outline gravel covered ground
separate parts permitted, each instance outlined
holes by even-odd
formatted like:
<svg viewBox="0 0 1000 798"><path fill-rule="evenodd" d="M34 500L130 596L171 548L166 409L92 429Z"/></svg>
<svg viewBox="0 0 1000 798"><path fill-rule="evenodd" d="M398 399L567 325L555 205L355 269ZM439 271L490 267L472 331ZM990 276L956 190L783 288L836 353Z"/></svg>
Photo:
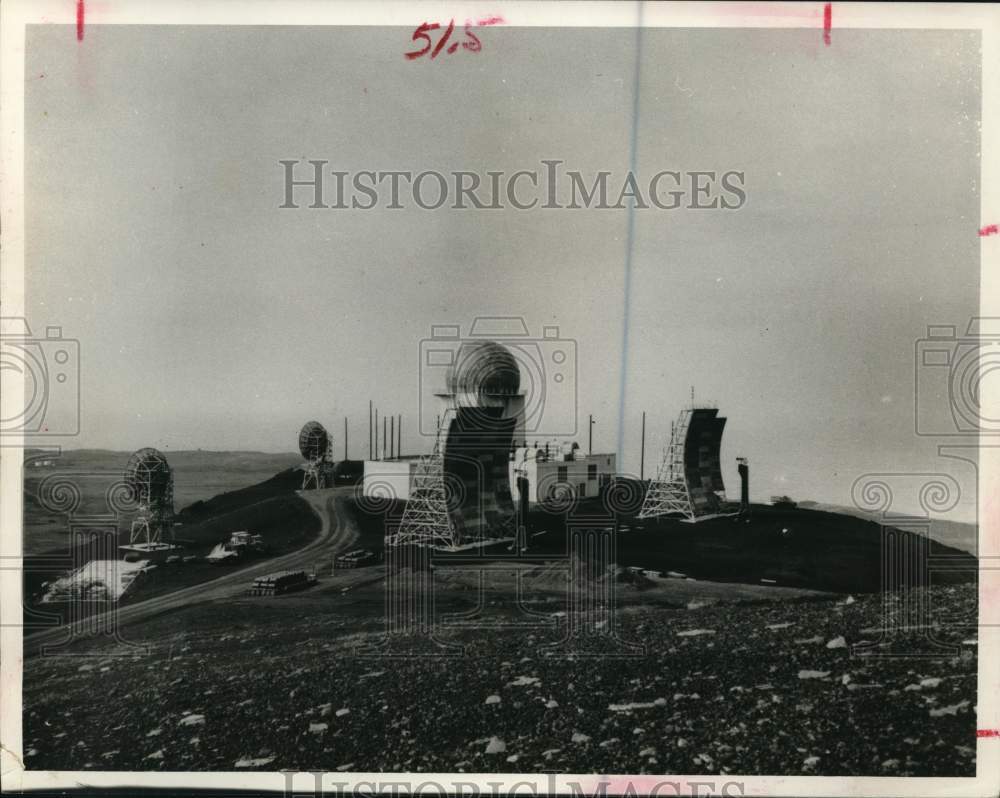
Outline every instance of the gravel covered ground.
<svg viewBox="0 0 1000 798"><path fill-rule="evenodd" d="M608 627L570 647L552 644L566 631L568 616L557 611L537 616L549 629L463 630L449 634L449 641L467 644L462 656L415 656L400 645L401 656L355 656L381 637L381 588L372 584L339 601L324 593L194 607L125 632L151 646L146 656L109 643L87 657L41 657L26 662L24 689L24 751L28 769L172 770L311 769L367 771L512 772L970 776L975 772L976 647L974 626L956 626L955 618L975 624L976 585L927 590L937 639L954 647L931 657L860 657L852 645L878 639L882 615L881 596L708 605L679 609L631 605L617 614L619 638L646 646L644 656L587 658L594 647L620 654L623 646L607 642ZM929 644L920 634L894 642L895 653L926 653Z"/></svg>

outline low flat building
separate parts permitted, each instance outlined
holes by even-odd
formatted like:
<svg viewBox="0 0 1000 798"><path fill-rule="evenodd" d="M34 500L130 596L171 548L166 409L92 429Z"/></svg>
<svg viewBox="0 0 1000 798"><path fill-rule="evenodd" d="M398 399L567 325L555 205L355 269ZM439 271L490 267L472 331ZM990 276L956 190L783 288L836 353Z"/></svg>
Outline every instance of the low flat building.
<svg viewBox="0 0 1000 798"><path fill-rule="evenodd" d="M573 498L579 499L598 496L602 488L610 483L616 471L616 455L612 453L600 453L584 454L576 445L556 446L543 446L520 447L514 450L510 465L510 480L515 497L516 471L521 470L528 481L529 491L528 504L536 504Z"/></svg>
<svg viewBox="0 0 1000 798"><path fill-rule="evenodd" d="M407 500L410 496L416 471L420 458L415 456L403 458L376 460L365 460L363 467L363 495L369 498Z"/></svg>
<svg viewBox="0 0 1000 798"><path fill-rule="evenodd" d="M545 446L529 446L516 448L512 453L508 468L511 496L517 501L516 470L522 470L529 483L529 504L533 505L548 501L558 501L567 497L580 498L597 497L602 488L612 481L616 468L616 455L612 453L595 453L588 455L570 445L551 445ZM406 500L410 497L420 457L364 461L363 494L369 498Z"/></svg>

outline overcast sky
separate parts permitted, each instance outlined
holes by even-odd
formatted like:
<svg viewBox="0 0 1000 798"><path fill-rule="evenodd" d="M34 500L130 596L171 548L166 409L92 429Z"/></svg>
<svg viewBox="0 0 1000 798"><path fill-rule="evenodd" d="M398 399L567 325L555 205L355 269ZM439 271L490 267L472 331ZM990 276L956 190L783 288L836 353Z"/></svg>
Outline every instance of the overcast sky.
<svg viewBox="0 0 1000 798"><path fill-rule="evenodd" d="M554 324L579 350L578 414L595 416L594 449L624 452L624 470L638 471L640 413L648 411L647 474L692 386L729 418L723 452L727 483L736 492L735 455L749 456L754 493L847 502L853 480L867 471L950 471L932 442L913 435L914 345L930 324L964 325L978 307L979 40L974 32L839 31L827 48L817 30L646 30L640 44L630 29L482 29L483 50L409 62L410 29L89 26L83 44L61 26L33 26L28 32L26 118L28 311L35 330L55 323L81 342L83 430L70 446L293 450L300 424L313 417L333 428L339 454L344 416L350 416L353 457L366 451L368 400L404 417L404 451L426 448L417 435L419 343L436 323L468 324L479 314L524 316L534 335ZM630 217L625 210L283 210L282 158L319 158L342 170L519 170L554 157L587 174L606 169L620 182L630 167L634 127L636 170L647 177L661 170L743 170L748 200L740 211L642 210ZM641 45L637 99L636 48Z"/></svg>

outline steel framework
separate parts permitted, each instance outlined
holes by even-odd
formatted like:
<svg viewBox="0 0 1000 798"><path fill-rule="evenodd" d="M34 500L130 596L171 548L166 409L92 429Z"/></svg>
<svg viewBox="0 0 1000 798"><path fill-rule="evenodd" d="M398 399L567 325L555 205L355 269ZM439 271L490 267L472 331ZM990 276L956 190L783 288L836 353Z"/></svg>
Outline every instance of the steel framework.
<svg viewBox="0 0 1000 798"><path fill-rule="evenodd" d="M299 443L300 451L304 457L302 490L307 490L311 488L320 489L327 487L333 461L332 449L333 443L332 438L319 422L312 421L305 424L299 434Z"/></svg>
<svg viewBox="0 0 1000 798"><path fill-rule="evenodd" d="M638 519L651 518L668 514L680 514L689 520L694 520L695 513L684 471L684 455L686 438L692 410L686 409L681 411L677 421L672 424L670 441L654 479L650 481Z"/></svg>
<svg viewBox="0 0 1000 798"><path fill-rule="evenodd" d="M154 449L143 449L133 454L126 467L125 479L132 491L138 505L137 515L132 521L130 531L130 545L167 543L172 536L173 514L173 473L164 456Z"/></svg>
<svg viewBox="0 0 1000 798"><path fill-rule="evenodd" d="M452 547L457 545L456 531L449 513L445 481L441 437L450 420L451 409L442 416L432 455L419 458L414 476L412 487L397 533L386 537L386 545L407 545Z"/></svg>

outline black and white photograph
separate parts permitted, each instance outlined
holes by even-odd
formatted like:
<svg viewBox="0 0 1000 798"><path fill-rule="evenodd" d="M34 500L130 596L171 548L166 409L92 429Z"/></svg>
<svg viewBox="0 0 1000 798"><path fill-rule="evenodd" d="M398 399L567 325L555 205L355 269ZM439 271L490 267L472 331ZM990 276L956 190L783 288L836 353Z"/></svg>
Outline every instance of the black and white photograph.
<svg viewBox="0 0 1000 798"><path fill-rule="evenodd" d="M1000 12L988 4L719 3L402 3L12 0L1 7L0 511L3 791L24 795L185 794L220 788L273 795L909 795L992 796L1000 791L1000 504L1000 226L997 155Z"/></svg>

